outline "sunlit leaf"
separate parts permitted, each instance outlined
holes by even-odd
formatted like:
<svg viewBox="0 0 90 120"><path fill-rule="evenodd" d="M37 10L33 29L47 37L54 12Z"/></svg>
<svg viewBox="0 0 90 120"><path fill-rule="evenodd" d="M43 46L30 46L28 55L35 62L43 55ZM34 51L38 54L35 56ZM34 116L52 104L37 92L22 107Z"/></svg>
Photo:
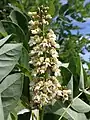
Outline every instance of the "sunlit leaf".
<svg viewBox="0 0 90 120"><path fill-rule="evenodd" d="M0 47L6 42L7 42L12 35L9 35L4 38L0 40Z"/></svg>
<svg viewBox="0 0 90 120"><path fill-rule="evenodd" d="M4 120L4 115L2 102L1 97L1 93L0 95L0 119L3 120Z"/></svg>
<svg viewBox="0 0 90 120"><path fill-rule="evenodd" d="M0 89L2 101L4 113L4 116L5 120L6 120L9 114L16 106L20 98L22 91L22 87L21 74L17 73L10 75L5 78L5 79L0 85L1 91Z"/></svg>
<svg viewBox="0 0 90 120"><path fill-rule="evenodd" d="M78 112L83 113L89 112L90 110L90 106L79 98L75 99L71 106L72 108Z"/></svg>
<svg viewBox="0 0 90 120"><path fill-rule="evenodd" d="M22 48L22 44L4 44L6 45L2 45L4 46L0 48L0 81L1 81L10 73L17 63L20 57L21 52Z"/></svg>

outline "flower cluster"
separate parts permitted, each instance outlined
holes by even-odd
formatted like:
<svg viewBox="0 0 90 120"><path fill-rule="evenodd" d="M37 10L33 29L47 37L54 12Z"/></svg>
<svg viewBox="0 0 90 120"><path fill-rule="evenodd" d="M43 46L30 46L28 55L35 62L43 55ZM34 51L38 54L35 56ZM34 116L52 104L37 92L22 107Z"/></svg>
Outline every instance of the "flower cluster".
<svg viewBox="0 0 90 120"><path fill-rule="evenodd" d="M37 12L29 12L28 14L32 16L32 18L29 22L29 27L31 35L29 43L30 49L31 49L30 54L30 62L29 60L30 65L33 65L32 76L33 76L33 80L35 83L35 85L31 88L34 90L32 90L34 94L33 99L34 104L37 104L41 106L45 105L52 102L53 99L58 99L62 98L66 100L68 100L68 95L70 92L70 90L63 90L58 80L57 81L57 76L60 76L60 69L59 67L63 64L59 61L58 57L59 57L57 50L57 49L61 47L59 45L56 41L56 36L53 30L48 28L49 22L51 18L52 18L50 14L48 14L48 7L45 7L41 6L38 10Z"/></svg>
<svg viewBox="0 0 90 120"><path fill-rule="evenodd" d="M39 78L39 79L35 84L33 87L34 96L33 99L34 104L40 107L44 106L45 105L49 104L55 99L69 100L68 99L68 94L72 93L71 92L71 90L69 90L65 89L67 90L64 89L63 91L62 87L55 76L53 76L49 77L49 78L45 80L44 78Z"/></svg>

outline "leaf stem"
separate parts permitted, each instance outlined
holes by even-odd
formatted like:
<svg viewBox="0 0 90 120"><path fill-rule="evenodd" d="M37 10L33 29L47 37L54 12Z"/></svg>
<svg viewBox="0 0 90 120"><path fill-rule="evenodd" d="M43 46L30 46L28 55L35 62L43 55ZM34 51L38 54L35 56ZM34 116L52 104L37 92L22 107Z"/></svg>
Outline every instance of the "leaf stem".
<svg viewBox="0 0 90 120"><path fill-rule="evenodd" d="M39 110L40 119L38 120L43 120L44 116L44 107L43 105L42 109Z"/></svg>

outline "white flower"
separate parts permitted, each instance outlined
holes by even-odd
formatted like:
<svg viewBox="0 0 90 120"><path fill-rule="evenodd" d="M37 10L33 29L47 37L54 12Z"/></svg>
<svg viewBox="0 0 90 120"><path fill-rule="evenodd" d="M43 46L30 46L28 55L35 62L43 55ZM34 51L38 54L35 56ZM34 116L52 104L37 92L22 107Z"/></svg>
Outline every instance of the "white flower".
<svg viewBox="0 0 90 120"><path fill-rule="evenodd" d="M44 48L45 48L44 52L46 49L45 47L49 47L48 43L41 43L40 45ZM42 48L42 50L43 50L43 49Z"/></svg>
<svg viewBox="0 0 90 120"><path fill-rule="evenodd" d="M49 33L47 34L47 38L54 38L52 39L56 40L56 36L52 30L50 29Z"/></svg>
<svg viewBox="0 0 90 120"><path fill-rule="evenodd" d="M51 15L49 13L47 16L46 14L46 19L52 19Z"/></svg>
<svg viewBox="0 0 90 120"><path fill-rule="evenodd" d="M36 42L36 43L40 43L41 42L41 38L37 35L36 36L35 34L34 39Z"/></svg>
<svg viewBox="0 0 90 120"><path fill-rule="evenodd" d="M43 55L43 51L38 51L38 56Z"/></svg>
<svg viewBox="0 0 90 120"><path fill-rule="evenodd" d="M45 62L42 63L45 64L45 68L49 67L47 66L52 66L49 64L51 63Z"/></svg>
<svg viewBox="0 0 90 120"><path fill-rule="evenodd" d="M42 19L42 23L48 25L50 23L44 19Z"/></svg>
<svg viewBox="0 0 90 120"><path fill-rule="evenodd" d="M47 10L50 8L48 7L43 7Z"/></svg>
<svg viewBox="0 0 90 120"><path fill-rule="evenodd" d="M52 48L50 51L50 53L52 56L53 57L57 58L58 56L58 51L57 53L56 49Z"/></svg>
<svg viewBox="0 0 90 120"><path fill-rule="evenodd" d="M40 57L40 62L43 62L44 61L44 57Z"/></svg>
<svg viewBox="0 0 90 120"><path fill-rule="evenodd" d="M63 92L60 90L57 91L57 96L61 97L62 95L63 97Z"/></svg>
<svg viewBox="0 0 90 120"><path fill-rule="evenodd" d="M29 64L32 64L33 63L32 59L30 62L29 60Z"/></svg>
<svg viewBox="0 0 90 120"><path fill-rule="evenodd" d="M30 20L29 23L30 25L34 25L34 21L32 20Z"/></svg>
<svg viewBox="0 0 90 120"><path fill-rule="evenodd" d="M35 91L39 90L40 88L40 86L36 86L34 90Z"/></svg>
<svg viewBox="0 0 90 120"><path fill-rule="evenodd" d="M36 44L36 43L32 38L28 43L30 47Z"/></svg>
<svg viewBox="0 0 90 120"><path fill-rule="evenodd" d="M62 62L60 62L57 58L56 64L58 67L58 69L61 65L62 67Z"/></svg>
<svg viewBox="0 0 90 120"><path fill-rule="evenodd" d="M46 57L45 62L50 62L50 60L51 59L47 58Z"/></svg>
<svg viewBox="0 0 90 120"><path fill-rule="evenodd" d="M45 73L46 69L43 65L40 69L40 73L42 74Z"/></svg>
<svg viewBox="0 0 90 120"><path fill-rule="evenodd" d="M43 81L40 81L38 84L40 87L43 86Z"/></svg>
<svg viewBox="0 0 90 120"><path fill-rule="evenodd" d="M71 94L71 90L63 90L63 94Z"/></svg>
<svg viewBox="0 0 90 120"><path fill-rule="evenodd" d="M49 41L51 44L51 45L55 47L56 43L54 38L50 38Z"/></svg>
<svg viewBox="0 0 90 120"><path fill-rule="evenodd" d="M31 50L30 54L33 55L36 53L35 50Z"/></svg>
<svg viewBox="0 0 90 120"><path fill-rule="evenodd" d="M34 99L34 102L38 102L36 103L40 102L40 96L39 95L35 95L33 99Z"/></svg>
<svg viewBox="0 0 90 120"><path fill-rule="evenodd" d="M32 48L36 51L36 52L40 49L38 45Z"/></svg>
<svg viewBox="0 0 90 120"><path fill-rule="evenodd" d="M33 34L37 34L41 32L41 29L39 28L35 28L37 29L31 30L32 35Z"/></svg>
<svg viewBox="0 0 90 120"><path fill-rule="evenodd" d="M57 48L60 48L60 45L59 44L55 44L56 49Z"/></svg>
<svg viewBox="0 0 90 120"><path fill-rule="evenodd" d="M55 74L55 76L61 76L60 69L56 69Z"/></svg>
<svg viewBox="0 0 90 120"><path fill-rule="evenodd" d="M40 67L41 63L39 60L36 64L37 67L39 65Z"/></svg>
<svg viewBox="0 0 90 120"><path fill-rule="evenodd" d="M28 15L37 15L37 12L28 12Z"/></svg>
<svg viewBox="0 0 90 120"><path fill-rule="evenodd" d="M64 94L63 96L64 100L68 100L68 94Z"/></svg>

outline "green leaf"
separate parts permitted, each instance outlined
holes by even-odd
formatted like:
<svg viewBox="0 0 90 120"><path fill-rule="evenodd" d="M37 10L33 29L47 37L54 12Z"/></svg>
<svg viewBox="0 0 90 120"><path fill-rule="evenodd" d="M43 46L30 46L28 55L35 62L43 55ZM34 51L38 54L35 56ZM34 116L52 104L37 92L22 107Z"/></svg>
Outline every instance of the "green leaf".
<svg viewBox="0 0 90 120"><path fill-rule="evenodd" d="M84 113L79 113L71 109L69 105L69 107L65 107L65 103L64 105L63 102L59 101L56 101L52 106L48 107L46 111L48 112L46 113L51 113L61 116L61 117L60 116L58 120L64 120L62 118L65 118L69 120L87 120L87 119Z"/></svg>
<svg viewBox="0 0 90 120"><path fill-rule="evenodd" d="M8 116L7 120L18 120L18 118L17 114L15 114L11 112Z"/></svg>
<svg viewBox="0 0 90 120"><path fill-rule="evenodd" d="M82 113L86 113L90 111L90 106L79 98L75 99L71 106L72 108L78 112Z"/></svg>
<svg viewBox="0 0 90 120"><path fill-rule="evenodd" d="M10 73L17 63L20 57L21 52L22 48L22 44L5 44L0 50L0 81L1 81Z"/></svg>
<svg viewBox="0 0 90 120"><path fill-rule="evenodd" d="M11 115L9 113L7 120L12 120Z"/></svg>
<svg viewBox="0 0 90 120"><path fill-rule="evenodd" d="M8 42L6 41L10 39L9 38L13 35L9 35L4 38L0 40L0 47L6 42Z"/></svg>
<svg viewBox="0 0 90 120"><path fill-rule="evenodd" d="M53 16L55 12L54 0L53 0L49 2L49 14L51 14Z"/></svg>
<svg viewBox="0 0 90 120"><path fill-rule="evenodd" d="M0 119L3 120L4 120L4 116L2 103L1 97L1 93L0 95Z"/></svg>
<svg viewBox="0 0 90 120"><path fill-rule="evenodd" d="M84 115L86 114L76 112L69 108L68 109L66 108L62 108L58 110L55 112L55 114L63 116L62 115L65 110L66 112L63 117L64 117L69 120L87 120L86 116ZM60 120L62 119L57 119Z"/></svg>
<svg viewBox="0 0 90 120"><path fill-rule="evenodd" d="M22 91L22 87L21 74L19 73L15 73L17 74L13 74L6 77L4 81L0 84L0 88L2 89L1 91L2 105L3 103L4 116L5 120L6 120L9 114L16 106L20 98Z"/></svg>
<svg viewBox="0 0 90 120"><path fill-rule="evenodd" d="M68 4L64 4L66 5L62 5L59 12L60 16L62 14L64 14L65 10L66 12L69 6Z"/></svg>
<svg viewBox="0 0 90 120"><path fill-rule="evenodd" d="M22 50L20 61L20 63L24 68L29 69L29 54L27 50L26 51L25 47L23 47Z"/></svg>

